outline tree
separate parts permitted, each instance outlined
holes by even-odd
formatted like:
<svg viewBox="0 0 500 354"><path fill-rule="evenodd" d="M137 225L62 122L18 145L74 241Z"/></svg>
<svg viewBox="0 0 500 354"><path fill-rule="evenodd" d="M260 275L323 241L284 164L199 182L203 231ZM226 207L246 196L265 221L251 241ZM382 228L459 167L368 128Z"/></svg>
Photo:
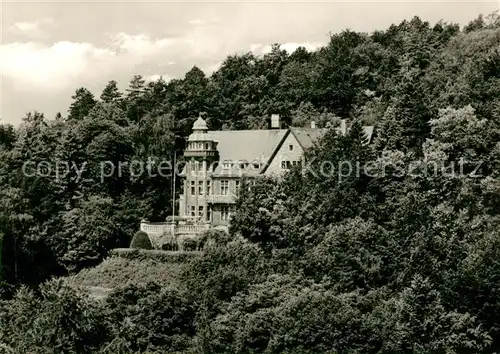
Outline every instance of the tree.
<svg viewBox="0 0 500 354"><path fill-rule="evenodd" d="M190 297L186 294L176 289L162 288L157 284L151 283L140 287L132 285L115 291L106 299L106 317L111 319L111 330L114 339L121 339L129 352L143 352L147 350L158 350L162 352L173 352L184 351L192 347L192 338L195 333L195 308Z"/></svg>
<svg viewBox="0 0 500 354"><path fill-rule="evenodd" d="M480 14L477 18L469 22L463 29L466 33L480 30L480 29L484 28L485 22L482 14Z"/></svg>
<svg viewBox="0 0 500 354"><path fill-rule="evenodd" d="M171 106L171 111L176 118L180 120L180 124L183 135L187 135L192 124L201 112L205 111L206 105L206 97L208 80L202 70L195 66L187 72L182 80L173 80L168 84L169 90L168 100Z"/></svg>
<svg viewBox="0 0 500 354"><path fill-rule="evenodd" d="M362 322L362 315L354 304L358 300L355 294L336 295L321 284L315 284L297 276L273 274L262 283L251 285L247 292L241 292L225 304L221 314L209 324L211 337L205 349L211 352L238 352L249 350L260 353L296 353L341 352L345 351L362 352L370 351L369 343L363 341Z"/></svg>
<svg viewBox="0 0 500 354"><path fill-rule="evenodd" d="M292 113L292 121L291 125L295 127L306 127L310 126L310 125L313 120L316 124L320 114L309 101L306 103L301 103L297 109Z"/></svg>
<svg viewBox="0 0 500 354"><path fill-rule="evenodd" d="M448 312L442 304L439 292L435 290L432 283L416 274L411 285L395 298L391 299L377 307L368 320L378 333L383 335L382 341L383 345L381 350L385 352L403 352L407 351L428 352L454 351L453 352L483 351L490 346L491 337L477 325L474 317L468 313L459 313L452 311Z"/></svg>
<svg viewBox="0 0 500 354"><path fill-rule="evenodd" d="M274 247L280 247L286 240L286 236L283 232L281 223L285 221L285 211L282 207L284 195L278 180L274 177L257 179L254 185L248 186L244 183L239 194L236 204L237 211L232 217L230 227L230 234L239 234L250 241L260 245L267 250Z"/></svg>
<svg viewBox="0 0 500 354"><path fill-rule="evenodd" d="M87 89L82 87L82 88L77 89L75 93L72 97L73 101L70 107L69 111L68 120L81 120L87 116L96 103L93 94Z"/></svg>
<svg viewBox="0 0 500 354"><path fill-rule="evenodd" d="M129 87L126 89L127 93L127 100L133 101L133 100L137 99L143 95L145 91L145 82L144 78L140 75L134 75L134 76L131 81L130 80Z"/></svg>
<svg viewBox="0 0 500 354"><path fill-rule="evenodd" d="M107 254L108 250L112 249L124 244L125 240L119 240L124 236L116 226L114 221L113 202L111 198L101 198L97 196L93 196L87 201L80 201L80 206L62 214L63 227L53 240L53 249L57 251L58 261L70 272L76 272L83 268L97 265Z"/></svg>
<svg viewBox="0 0 500 354"><path fill-rule="evenodd" d="M107 333L104 318L98 304L80 293L63 285L61 281L51 281L41 286L40 290L36 292L25 287L18 290L13 299L3 304L0 313L0 334L3 344L7 345L13 352L50 353L56 351L60 353L87 353L96 352L104 341Z"/></svg>
<svg viewBox="0 0 500 354"><path fill-rule="evenodd" d="M122 95L118 88L117 82L115 80L111 80L106 86L102 92L100 98L104 103L119 103L121 99Z"/></svg>
<svg viewBox="0 0 500 354"><path fill-rule="evenodd" d="M130 82L129 86L126 90L127 94L125 98L125 102L127 109L127 115L132 122L138 122L143 115L147 112L148 108L153 109L153 105L147 105L145 80L139 75L135 75Z"/></svg>
<svg viewBox="0 0 500 354"><path fill-rule="evenodd" d="M2 124L1 126L0 124L0 150L4 149L5 150L10 150L13 146L16 139L15 131L13 126L11 125L6 125Z"/></svg>

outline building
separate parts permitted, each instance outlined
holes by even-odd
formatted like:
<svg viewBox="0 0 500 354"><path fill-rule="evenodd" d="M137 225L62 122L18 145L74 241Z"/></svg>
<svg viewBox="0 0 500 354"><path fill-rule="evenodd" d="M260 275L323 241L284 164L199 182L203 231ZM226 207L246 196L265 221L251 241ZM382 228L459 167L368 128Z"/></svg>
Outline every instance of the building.
<svg viewBox="0 0 500 354"><path fill-rule="evenodd" d="M163 234L163 241L159 240L155 243L160 244L176 235L194 235L211 228L227 229L231 216L242 177L253 178L262 175L278 175L303 162L303 153L327 130L315 127L314 121L309 128L291 127L287 129L280 129L279 115L272 115L271 120L271 129L265 130L209 131L205 121L200 116L195 122L184 153L186 164L180 175L182 182L182 193L179 197L179 222L161 223L141 222L141 229L157 240ZM338 129L339 133L345 134L347 130L346 122L344 119ZM363 127L370 141L373 132L373 127Z"/></svg>

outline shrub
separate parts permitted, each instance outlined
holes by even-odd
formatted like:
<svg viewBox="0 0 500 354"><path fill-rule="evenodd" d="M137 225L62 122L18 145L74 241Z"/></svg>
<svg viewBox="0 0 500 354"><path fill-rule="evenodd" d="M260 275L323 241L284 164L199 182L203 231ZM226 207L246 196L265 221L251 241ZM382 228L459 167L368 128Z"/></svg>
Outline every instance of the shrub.
<svg viewBox="0 0 500 354"><path fill-rule="evenodd" d="M189 238L183 240L182 246L183 244L183 250L188 251L195 251L197 248L197 241L193 239Z"/></svg>
<svg viewBox="0 0 500 354"><path fill-rule="evenodd" d="M222 230L211 229L204 232L199 236L198 245L198 250L205 249L205 247L218 246L224 246L234 239L226 232Z"/></svg>
<svg viewBox="0 0 500 354"><path fill-rule="evenodd" d="M153 247L150 240L148 235L144 232L142 231L138 231L134 236L131 241L130 248L135 249L144 249L149 250L153 249Z"/></svg>

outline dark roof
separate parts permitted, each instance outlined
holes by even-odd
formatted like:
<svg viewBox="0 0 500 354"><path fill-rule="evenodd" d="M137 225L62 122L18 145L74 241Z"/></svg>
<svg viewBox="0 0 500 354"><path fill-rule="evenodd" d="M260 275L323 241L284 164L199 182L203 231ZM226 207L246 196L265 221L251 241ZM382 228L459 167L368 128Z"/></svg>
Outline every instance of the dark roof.
<svg viewBox="0 0 500 354"><path fill-rule="evenodd" d="M241 130L211 131L207 132L218 142L217 149L219 153L219 164L213 173L216 175L228 174L232 175L241 172L238 162L249 162L249 167L244 169L245 175L258 175L262 168L254 169L252 165L253 162L260 162L263 167L269 160L276 148L286 135L287 129L273 129L271 130ZM223 161L230 161L235 164L232 169L225 171L222 170Z"/></svg>
<svg viewBox="0 0 500 354"><path fill-rule="evenodd" d="M312 146L328 129L315 128L293 127L291 127L290 130L297 140L303 149L306 149Z"/></svg>
<svg viewBox="0 0 500 354"><path fill-rule="evenodd" d="M328 129L326 128L321 128L299 127L290 127L290 131L295 137L303 149L306 149L312 146ZM368 142L370 142L373 134L374 128L373 126L363 126L363 129L368 139ZM335 129L340 133L340 127Z"/></svg>
<svg viewBox="0 0 500 354"><path fill-rule="evenodd" d="M219 176L238 177L243 175L252 176L256 176L265 171L267 165L276 154L285 139L289 133L292 133L304 150L310 147L329 129L325 128L315 128L291 127L287 129L255 130L236 130L210 131L206 132L217 142L217 149L219 153L219 161L217 166L213 173L214 176ZM373 134L374 126L364 126L363 128L370 142ZM223 169L224 161L230 162L232 166L228 169ZM254 168L253 162L260 162L260 168ZM246 162L249 165L241 169L240 163Z"/></svg>

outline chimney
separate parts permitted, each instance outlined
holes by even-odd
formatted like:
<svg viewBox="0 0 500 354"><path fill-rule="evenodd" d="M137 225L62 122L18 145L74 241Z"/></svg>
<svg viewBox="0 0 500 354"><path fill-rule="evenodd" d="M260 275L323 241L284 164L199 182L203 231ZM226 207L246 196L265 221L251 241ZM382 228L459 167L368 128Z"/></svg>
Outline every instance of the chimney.
<svg viewBox="0 0 500 354"><path fill-rule="evenodd" d="M279 115L277 114L272 114L271 117L271 129L279 129L280 127L280 122Z"/></svg>
<svg viewBox="0 0 500 354"><path fill-rule="evenodd" d="M347 121L346 119L342 119L340 122L340 129L341 135L346 135L347 131L347 125L346 121Z"/></svg>
<svg viewBox="0 0 500 354"><path fill-rule="evenodd" d="M311 128L313 129L317 128L316 127L315 121L311 121Z"/></svg>

